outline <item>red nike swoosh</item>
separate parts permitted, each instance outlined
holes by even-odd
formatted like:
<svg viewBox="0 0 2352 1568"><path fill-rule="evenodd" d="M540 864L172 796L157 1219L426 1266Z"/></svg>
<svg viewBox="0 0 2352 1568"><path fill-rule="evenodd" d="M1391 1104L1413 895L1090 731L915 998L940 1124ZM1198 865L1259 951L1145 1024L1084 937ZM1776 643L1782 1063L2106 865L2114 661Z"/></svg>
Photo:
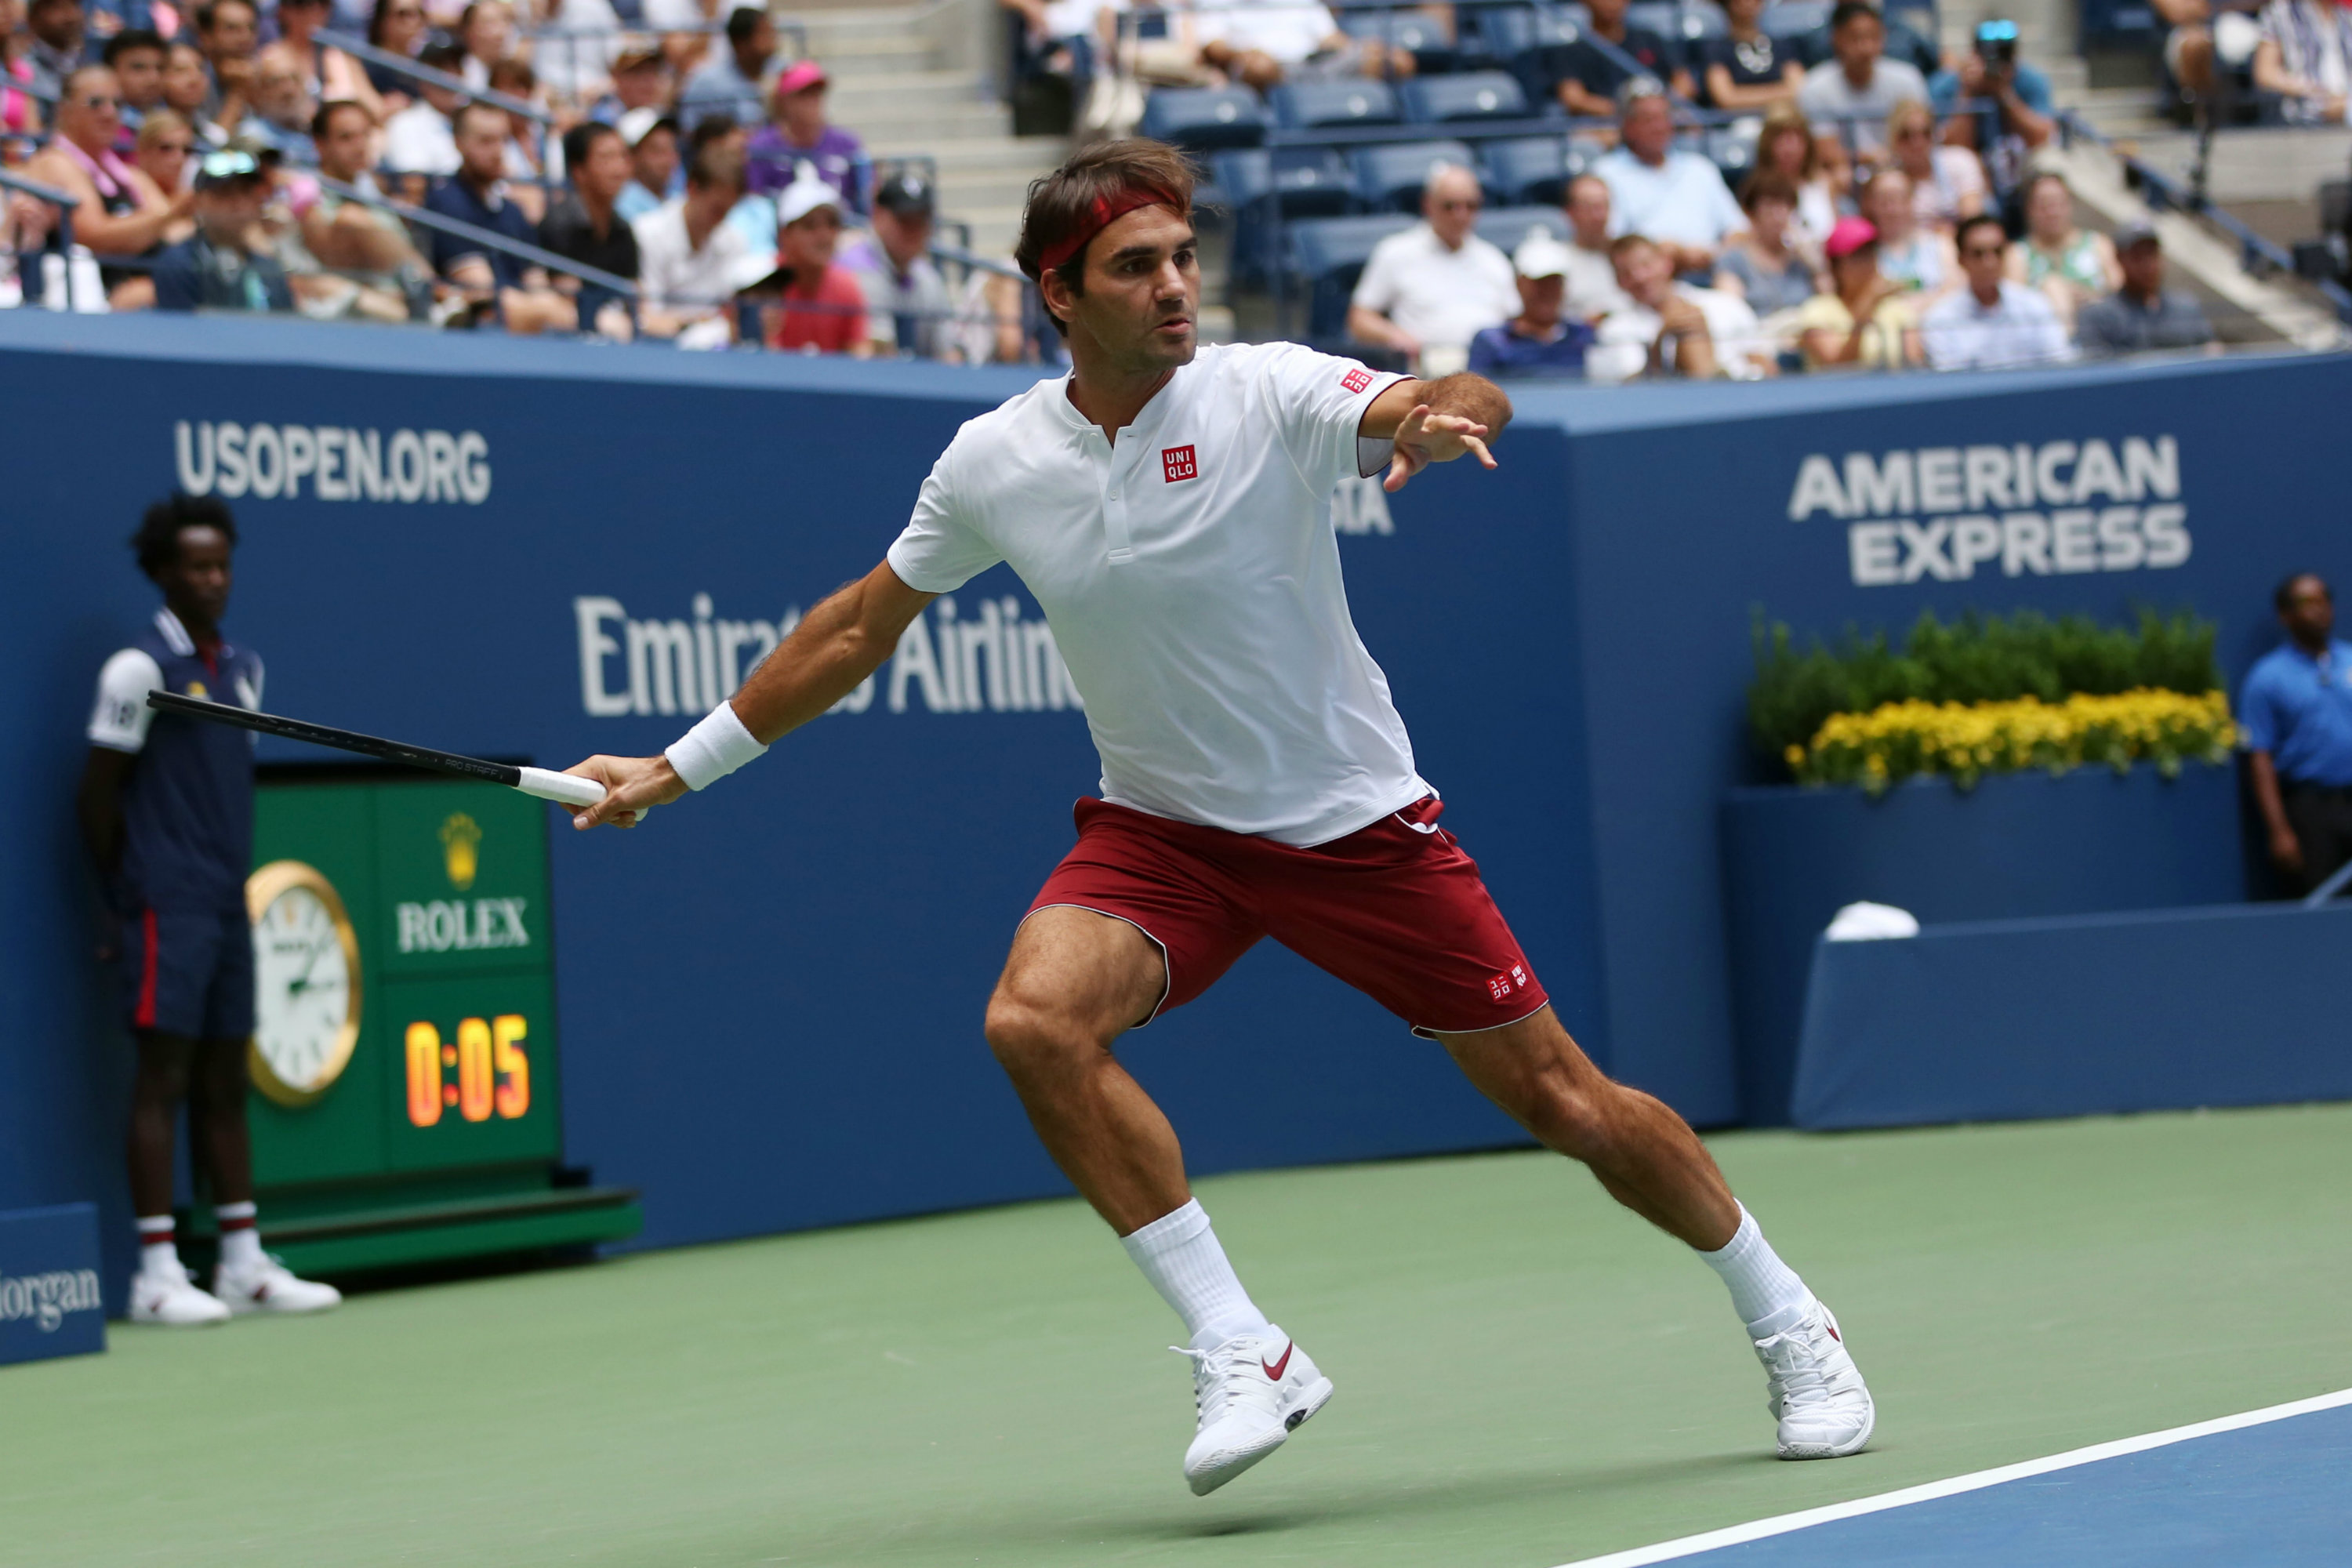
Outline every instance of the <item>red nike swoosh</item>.
<svg viewBox="0 0 2352 1568"><path fill-rule="evenodd" d="M1270 1381L1279 1382L1285 1373L1294 1348L1294 1344L1286 1343L1284 1354L1278 1362L1269 1365L1261 1361L1261 1367Z"/></svg>

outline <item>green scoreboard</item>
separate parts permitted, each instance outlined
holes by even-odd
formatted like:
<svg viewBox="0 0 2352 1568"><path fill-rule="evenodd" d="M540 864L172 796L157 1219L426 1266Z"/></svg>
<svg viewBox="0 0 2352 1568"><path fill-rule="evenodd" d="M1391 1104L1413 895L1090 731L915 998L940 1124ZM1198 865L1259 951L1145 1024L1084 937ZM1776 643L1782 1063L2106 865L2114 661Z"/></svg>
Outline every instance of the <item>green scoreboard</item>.
<svg viewBox="0 0 2352 1568"><path fill-rule="evenodd" d="M562 1165L560 1130L561 1061L554 1001L545 806L501 786L341 772L265 778L257 798L256 867L247 889L256 941L257 1023L250 1055L255 1174L269 1245L297 1270L326 1274L619 1239L642 1223L633 1192L593 1186Z"/></svg>

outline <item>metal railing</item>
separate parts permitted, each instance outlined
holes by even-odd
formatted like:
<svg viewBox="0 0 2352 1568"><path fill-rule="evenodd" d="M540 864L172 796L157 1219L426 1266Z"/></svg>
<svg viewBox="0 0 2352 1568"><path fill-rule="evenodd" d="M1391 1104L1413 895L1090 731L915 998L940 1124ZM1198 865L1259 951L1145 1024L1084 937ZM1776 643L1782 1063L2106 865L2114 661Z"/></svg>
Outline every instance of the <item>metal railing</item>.
<svg viewBox="0 0 2352 1568"><path fill-rule="evenodd" d="M57 207L58 240L57 251L62 258L65 310L70 313L76 309L73 261L74 245L71 218L81 199L71 193L25 177L0 167L0 188L26 195ZM42 272L42 293L46 295L45 264L38 259L50 252L45 251L34 253L37 272ZM20 281L24 256L18 255Z"/></svg>
<svg viewBox="0 0 2352 1568"><path fill-rule="evenodd" d="M320 29L312 35L316 43L428 85L438 87L474 101L485 103L532 121L547 132L554 128L554 116L528 101L489 89L474 87L460 77L422 65L411 57L378 47L354 36L330 29Z"/></svg>
<svg viewBox="0 0 2352 1568"><path fill-rule="evenodd" d="M640 296L635 282L502 234L424 208L417 207L322 174L314 175L321 188L395 216L404 222L450 234L551 271L562 272L633 300Z"/></svg>

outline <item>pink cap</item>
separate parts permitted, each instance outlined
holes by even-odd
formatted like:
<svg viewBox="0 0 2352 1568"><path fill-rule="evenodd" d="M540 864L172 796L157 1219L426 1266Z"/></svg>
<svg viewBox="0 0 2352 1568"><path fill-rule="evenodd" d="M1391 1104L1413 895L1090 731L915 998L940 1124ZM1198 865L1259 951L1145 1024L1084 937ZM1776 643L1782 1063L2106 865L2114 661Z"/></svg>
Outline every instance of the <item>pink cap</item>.
<svg viewBox="0 0 2352 1568"><path fill-rule="evenodd" d="M1826 256L1832 259L1843 258L1865 246L1876 243L1880 236L1874 225L1860 216L1847 216L1839 219L1825 240L1823 247Z"/></svg>
<svg viewBox="0 0 2352 1568"><path fill-rule="evenodd" d="M804 59L793 63L778 76L772 89L773 96L788 95L826 84L828 79L823 68L813 60Z"/></svg>

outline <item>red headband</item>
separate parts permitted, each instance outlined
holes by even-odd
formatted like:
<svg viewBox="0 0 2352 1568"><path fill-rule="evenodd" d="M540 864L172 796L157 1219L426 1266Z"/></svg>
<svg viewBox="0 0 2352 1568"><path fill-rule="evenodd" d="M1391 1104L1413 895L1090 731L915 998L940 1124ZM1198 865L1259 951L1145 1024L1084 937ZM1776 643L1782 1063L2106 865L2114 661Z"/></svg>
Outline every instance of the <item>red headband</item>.
<svg viewBox="0 0 2352 1568"><path fill-rule="evenodd" d="M1112 223L1136 210L1154 205L1177 206L1176 199L1168 193L1150 189L1130 187L1115 196L1097 197L1089 218L1069 238L1042 253L1039 263L1041 273L1059 268L1084 252L1089 242Z"/></svg>

